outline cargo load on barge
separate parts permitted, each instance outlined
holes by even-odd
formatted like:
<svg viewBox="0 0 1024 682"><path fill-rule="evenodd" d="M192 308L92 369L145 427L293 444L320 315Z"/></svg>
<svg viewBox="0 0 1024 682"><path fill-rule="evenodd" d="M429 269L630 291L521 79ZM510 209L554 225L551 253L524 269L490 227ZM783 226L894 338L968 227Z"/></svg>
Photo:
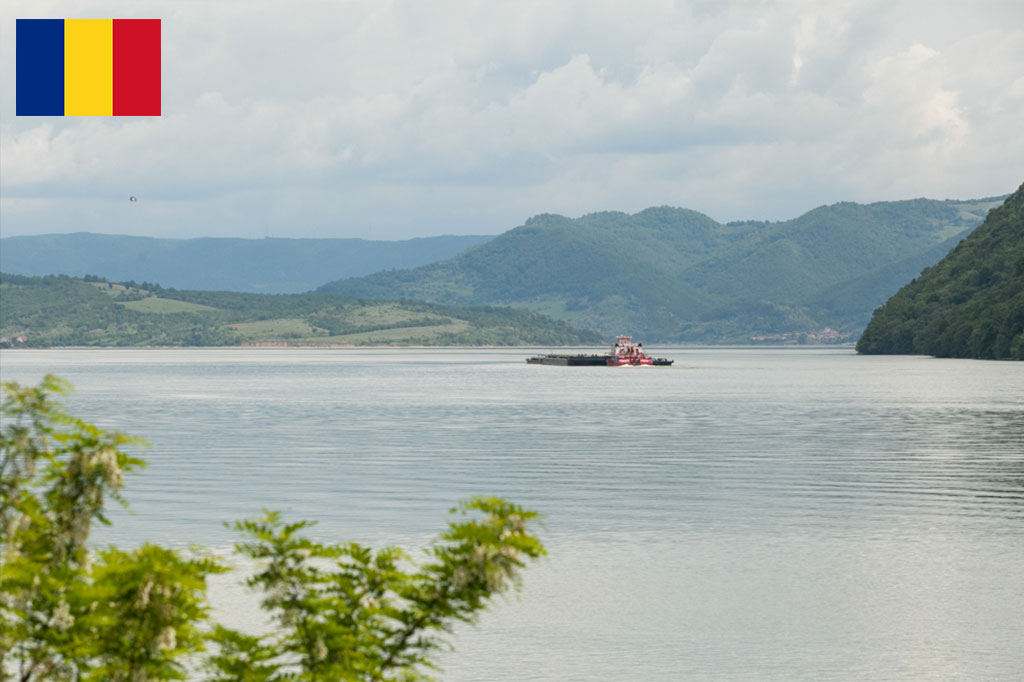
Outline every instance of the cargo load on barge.
<svg viewBox="0 0 1024 682"><path fill-rule="evenodd" d="M530 364L538 364L562 366L670 366L674 361L663 358L652 358L644 351L641 343L633 343L630 336L618 336L609 353L604 355L592 354L547 354L527 358L526 362Z"/></svg>

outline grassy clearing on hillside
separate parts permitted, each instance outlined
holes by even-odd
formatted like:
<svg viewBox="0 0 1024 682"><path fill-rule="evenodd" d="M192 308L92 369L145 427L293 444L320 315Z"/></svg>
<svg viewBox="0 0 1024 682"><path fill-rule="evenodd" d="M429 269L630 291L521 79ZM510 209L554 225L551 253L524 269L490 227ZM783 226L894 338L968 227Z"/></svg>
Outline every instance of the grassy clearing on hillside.
<svg viewBox="0 0 1024 682"><path fill-rule="evenodd" d="M280 319L262 320L233 324L228 327L237 332L246 341L287 340L295 339L322 340L326 337L326 333L317 334L306 320L297 318L284 318Z"/></svg>
<svg viewBox="0 0 1024 682"><path fill-rule="evenodd" d="M998 200L975 202L958 205L957 207L959 214L962 219L979 219L983 220L987 215L988 211L999 206L1003 203L1003 198Z"/></svg>
<svg viewBox="0 0 1024 682"><path fill-rule="evenodd" d="M348 323L354 326L367 327L386 325L394 325L406 323L422 322L427 316L422 312L405 309L394 303L379 303L373 302L358 308L354 307L345 311Z"/></svg>
<svg viewBox="0 0 1024 682"><path fill-rule="evenodd" d="M215 311L219 309L209 306L183 301L161 298L154 296L150 296L141 300L125 302L114 302L127 308L138 312L152 314L162 314L185 313Z"/></svg>
<svg viewBox="0 0 1024 682"><path fill-rule="evenodd" d="M449 324L430 326L403 327L326 337L315 339L335 343L362 345L381 345L410 343L417 344L429 344L437 342L446 335L455 335L467 333L473 329L472 325L462 320L454 320Z"/></svg>
<svg viewBox="0 0 1024 682"><path fill-rule="evenodd" d="M105 282L89 282L88 284L99 291L108 295L112 296L126 293L129 291L128 287L120 284Z"/></svg>

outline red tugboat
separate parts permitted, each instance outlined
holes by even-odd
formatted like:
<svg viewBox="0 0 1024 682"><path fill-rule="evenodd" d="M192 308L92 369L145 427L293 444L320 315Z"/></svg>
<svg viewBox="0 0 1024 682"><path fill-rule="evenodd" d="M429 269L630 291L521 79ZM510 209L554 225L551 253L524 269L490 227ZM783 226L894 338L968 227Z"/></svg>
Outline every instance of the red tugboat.
<svg viewBox="0 0 1024 682"><path fill-rule="evenodd" d="M633 343L630 336L617 336L616 343L612 346L611 353L607 358L606 362L608 366L653 366L654 362L644 351L641 343Z"/></svg>
<svg viewBox="0 0 1024 682"><path fill-rule="evenodd" d="M633 343L630 336L618 336L616 342L611 348L611 352L605 355L569 355L549 354L528 358L526 363L552 365L573 366L670 366L674 361L663 358L651 358L643 349L642 343Z"/></svg>

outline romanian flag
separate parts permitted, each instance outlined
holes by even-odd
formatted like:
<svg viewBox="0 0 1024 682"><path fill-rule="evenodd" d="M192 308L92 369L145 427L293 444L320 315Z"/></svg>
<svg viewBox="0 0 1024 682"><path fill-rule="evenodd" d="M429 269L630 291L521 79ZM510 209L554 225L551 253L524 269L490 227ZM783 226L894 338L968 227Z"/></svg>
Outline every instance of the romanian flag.
<svg viewBox="0 0 1024 682"><path fill-rule="evenodd" d="M17 19L16 24L16 116L159 116L161 112L161 19Z"/></svg>

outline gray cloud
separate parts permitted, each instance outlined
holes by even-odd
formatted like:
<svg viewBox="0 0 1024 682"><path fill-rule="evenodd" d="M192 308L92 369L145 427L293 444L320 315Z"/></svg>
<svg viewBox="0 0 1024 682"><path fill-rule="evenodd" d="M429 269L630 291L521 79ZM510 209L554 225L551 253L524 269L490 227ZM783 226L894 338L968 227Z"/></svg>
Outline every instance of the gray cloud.
<svg viewBox="0 0 1024 682"><path fill-rule="evenodd" d="M0 99L0 162L4 235L85 230L168 236L232 235L404 237L444 233L497 233L543 211L575 215L601 209L633 210L669 203L699 210L719 219L792 217L823 203L932 196L965 198L1011 191L1023 180L1024 8L1015 2L656 2L385 2L369 0L345 3L187 2L7 2L0 31L4 86ZM134 119L14 118L14 17L156 16L163 18L163 117Z"/></svg>

